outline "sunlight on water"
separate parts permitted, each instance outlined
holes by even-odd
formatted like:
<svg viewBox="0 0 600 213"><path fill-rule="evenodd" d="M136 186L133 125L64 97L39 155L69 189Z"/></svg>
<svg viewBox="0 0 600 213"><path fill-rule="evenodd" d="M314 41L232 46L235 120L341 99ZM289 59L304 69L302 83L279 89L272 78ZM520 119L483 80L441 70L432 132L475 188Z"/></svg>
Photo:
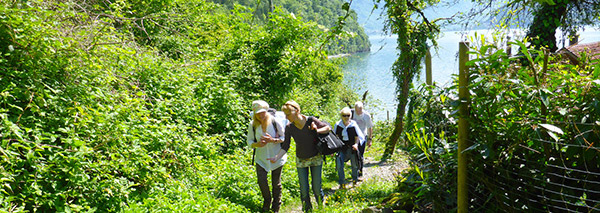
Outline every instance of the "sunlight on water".
<svg viewBox="0 0 600 213"><path fill-rule="evenodd" d="M344 67L345 76L345 80L351 87L356 92L362 95L368 89L369 95L374 101L366 103L365 108L373 115L375 120L383 120L388 119L388 112L390 119L394 119L397 107L396 92L396 84L391 71L392 66L397 57L396 44L396 38L378 35L371 35L369 38L372 45L371 52L365 53L359 53L348 57L347 63ZM438 51L432 50L432 66L433 80L437 86L447 86L451 85L452 75L458 75L458 45L460 41L466 41L477 32L478 35L487 35L486 40L491 40L489 37L490 32L486 30L479 30L475 31L469 31L468 34L455 31L444 32L438 41ZM596 29L588 29L584 32L580 32L580 43L588 43L600 41L600 30ZM564 42L558 31L557 35L559 47L564 47ZM426 80L424 71L415 85L420 84ZM521 32L513 31L509 32L510 36L515 38L522 34ZM516 47L513 47L513 53L516 53Z"/></svg>

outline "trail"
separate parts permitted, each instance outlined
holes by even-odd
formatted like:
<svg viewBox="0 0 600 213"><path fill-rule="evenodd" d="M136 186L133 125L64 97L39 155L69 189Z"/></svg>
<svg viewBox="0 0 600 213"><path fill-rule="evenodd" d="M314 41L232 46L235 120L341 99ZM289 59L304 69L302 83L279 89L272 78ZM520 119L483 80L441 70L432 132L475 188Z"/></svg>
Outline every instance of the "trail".
<svg viewBox="0 0 600 213"><path fill-rule="evenodd" d="M394 180L396 174L400 172L404 169L408 167L407 161L401 160L389 160L384 162L373 159L375 158L365 156L363 172L363 180L358 183L357 187L360 185L383 181L390 181ZM303 213L301 205L298 205L290 210L284 210L281 212L299 213ZM337 191L338 187L337 186L331 189L323 189L326 195L326 197L331 195ZM311 193L311 198L314 206L314 198ZM356 209L357 213L361 211L361 209Z"/></svg>

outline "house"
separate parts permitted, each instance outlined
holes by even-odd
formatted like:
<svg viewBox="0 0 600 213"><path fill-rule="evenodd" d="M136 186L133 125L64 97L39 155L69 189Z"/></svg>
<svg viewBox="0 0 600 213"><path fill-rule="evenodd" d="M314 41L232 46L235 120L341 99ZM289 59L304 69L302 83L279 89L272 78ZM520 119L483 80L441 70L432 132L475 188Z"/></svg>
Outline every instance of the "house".
<svg viewBox="0 0 600 213"><path fill-rule="evenodd" d="M559 49L556 53L564 56L569 59L570 63L576 65L580 65L580 59L584 56L590 58L590 60L596 60L600 59L600 42L596 42L592 43L582 44L577 43L573 45Z"/></svg>

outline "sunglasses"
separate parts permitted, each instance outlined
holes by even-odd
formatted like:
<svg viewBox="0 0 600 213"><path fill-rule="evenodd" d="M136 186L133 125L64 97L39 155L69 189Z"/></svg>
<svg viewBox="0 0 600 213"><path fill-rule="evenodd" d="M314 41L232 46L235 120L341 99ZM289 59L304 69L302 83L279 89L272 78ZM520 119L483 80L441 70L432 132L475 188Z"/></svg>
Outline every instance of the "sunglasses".
<svg viewBox="0 0 600 213"><path fill-rule="evenodd" d="M297 112L298 110L299 109L295 106L291 104L284 104L284 105L293 107Z"/></svg>
<svg viewBox="0 0 600 213"><path fill-rule="evenodd" d="M342 117L350 117L350 115L346 114L347 115L342 115Z"/></svg>

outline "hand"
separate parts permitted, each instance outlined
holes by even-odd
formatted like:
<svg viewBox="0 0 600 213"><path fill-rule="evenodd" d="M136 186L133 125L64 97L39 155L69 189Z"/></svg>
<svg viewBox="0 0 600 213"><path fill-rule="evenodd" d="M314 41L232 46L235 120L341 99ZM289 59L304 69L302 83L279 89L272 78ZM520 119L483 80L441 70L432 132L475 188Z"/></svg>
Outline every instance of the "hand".
<svg viewBox="0 0 600 213"><path fill-rule="evenodd" d="M358 151L358 144L354 144L353 146L352 144L352 149Z"/></svg>
<svg viewBox="0 0 600 213"><path fill-rule="evenodd" d="M267 143L267 142L261 139L260 141L256 142L256 145L254 146L259 147L264 147Z"/></svg>
<svg viewBox="0 0 600 213"><path fill-rule="evenodd" d="M318 129L316 124L314 123L316 122L312 122L309 128L309 129L313 130L317 130Z"/></svg>
<svg viewBox="0 0 600 213"><path fill-rule="evenodd" d="M274 142L274 138L269 135L271 134L266 133L262 136L261 137L261 141L265 141L266 143L270 143Z"/></svg>
<svg viewBox="0 0 600 213"><path fill-rule="evenodd" d="M271 163L275 163L278 159L275 157L270 157L272 158L267 158L267 161L268 159Z"/></svg>
<svg viewBox="0 0 600 213"><path fill-rule="evenodd" d="M371 147L372 143L372 139L368 139L367 142L367 146L370 147Z"/></svg>

